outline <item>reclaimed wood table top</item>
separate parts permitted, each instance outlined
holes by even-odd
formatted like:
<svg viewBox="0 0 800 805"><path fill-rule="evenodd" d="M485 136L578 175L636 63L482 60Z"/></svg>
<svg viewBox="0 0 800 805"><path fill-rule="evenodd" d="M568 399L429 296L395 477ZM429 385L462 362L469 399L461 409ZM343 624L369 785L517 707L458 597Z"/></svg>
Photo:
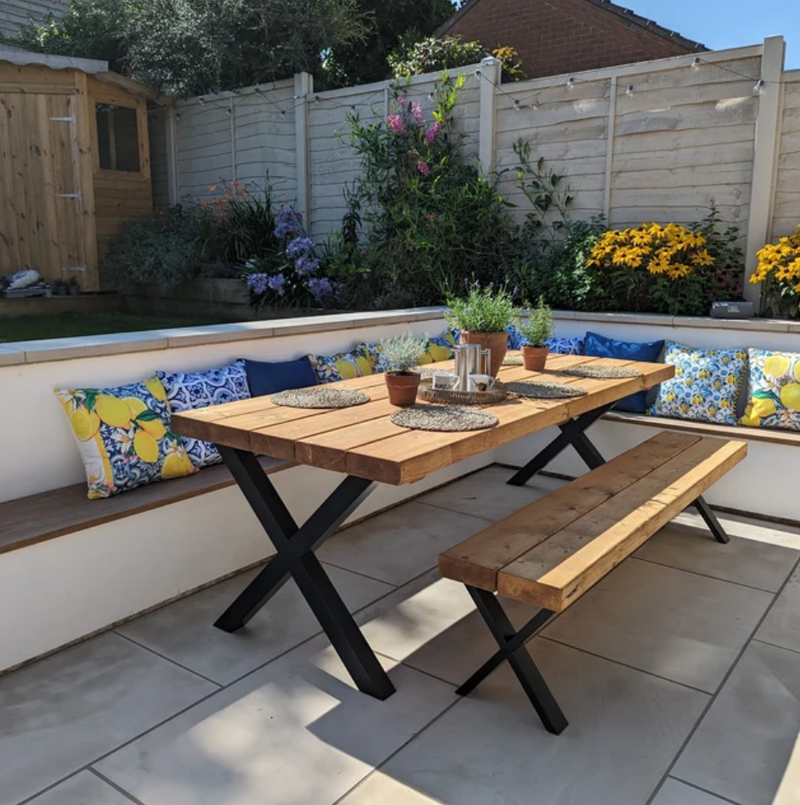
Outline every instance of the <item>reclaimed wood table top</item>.
<svg viewBox="0 0 800 805"><path fill-rule="evenodd" d="M499 376L502 381L542 380L575 384L589 391L586 396L557 399L511 399L481 408L496 415L500 423L491 429L466 432L435 432L405 429L391 423L390 416L397 408L389 404L384 375L380 374L342 381L331 387L362 390L370 396L370 403L343 409L303 409L278 406L266 396L175 414L171 424L176 433L234 448L395 485L415 482L435 471L585 413L651 387L673 376L675 368L670 365L554 354L549 358L545 372L529 372L521 366L503 366ZM618 379L592 379L561 374L559 370L580 364L624 366L642 373L634 377ZM452 369L453 361L435 364L435 369Z"/></svg>

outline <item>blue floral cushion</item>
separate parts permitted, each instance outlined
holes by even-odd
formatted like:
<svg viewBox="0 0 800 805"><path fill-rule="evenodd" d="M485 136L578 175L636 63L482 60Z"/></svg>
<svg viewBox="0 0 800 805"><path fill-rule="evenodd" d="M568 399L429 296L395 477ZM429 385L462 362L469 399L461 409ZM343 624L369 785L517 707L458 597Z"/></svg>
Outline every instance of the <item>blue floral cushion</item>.
<svg viewBox="0 0 800 805"><path fill-rule="evenodd" d="M744 426L793 430L800 431L800 353L770 351L750 348L749 353L749 385L746 410L740 421Z"/></svg>
<svg viewBox="0 0 800 805"><path fill-rule="evenodd" d="M160 371L156 373L165 388L171 410L176 413L250 398L244 360L238 360L228 365L209 371L192 373L176 372L172 373ZM221 462L221 457L216 446L212 443L182 436L183 445L193 465L198 468L209 466Z"/></svg>
<svg viewBox="0 0 800 805"><path fill-rule="evenodd" d="M568 338L560 338L552 337L545 342L545 344L553 354L577 355L583 354L584 346L584 338L579 336ZM509 349L514 350L519 350L522 346L530 344L529 342L518 328L512 324L507 329L509 336Z"/></svg>
<svg viewBox="0 0 800 805"><path fill-rule="evenodd" d="M664 361L675 366L675 376L661 384L657 399L648 411L651 415L728 425L735 425L737 421L737 401L747 366L747 352L743 349L728 350L693 348L673 342L667 342Z"/></svg>

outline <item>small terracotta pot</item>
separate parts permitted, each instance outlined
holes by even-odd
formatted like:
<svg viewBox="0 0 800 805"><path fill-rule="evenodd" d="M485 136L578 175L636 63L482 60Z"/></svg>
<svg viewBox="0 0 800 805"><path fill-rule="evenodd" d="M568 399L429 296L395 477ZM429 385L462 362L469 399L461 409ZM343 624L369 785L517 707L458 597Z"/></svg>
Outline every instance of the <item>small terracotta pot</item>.
<svg viewBox="0 0 800 805"><path fill-rule="evenodd" d="M403 374L387 372L385 376L389 399L390 404L399 407L405 407L413 405L416 401L417 393L420 382L420 374L411 372Z"/></svg>
<svg viewBox="0 0 800 805"><path fill-rule="evenodd" d="M549 348L545 346L536 346L524 345L521 349L525 369L529 371L543 371L545 367L546 362L549 352Z"/></svg>
<svg viewBox="0 0 800 805"><path fill-rule="evenodd" d="M506 331L487 333L462 331L460 335L460 340L462 344L476 344L480 345L482 349L489 349L491 352L491 363L489 374L494 377L497 377L508 349L508 342L509 336Z"/></svg>

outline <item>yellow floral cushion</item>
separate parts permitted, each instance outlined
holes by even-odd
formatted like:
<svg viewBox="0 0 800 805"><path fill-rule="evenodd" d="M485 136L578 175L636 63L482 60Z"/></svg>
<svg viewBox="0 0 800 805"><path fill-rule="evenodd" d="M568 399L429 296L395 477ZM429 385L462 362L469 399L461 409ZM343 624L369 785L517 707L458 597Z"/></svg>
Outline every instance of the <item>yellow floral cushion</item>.
<svg viewBox="0 0 800 805"><path fill-rule="evenodd" d="M156 481L184 476L196 472L178 436L170 430L170 410L165 389L157 376L146 381L107 389L55 389L56 394L70 422L86 472L90 499L105 498Z"/></svg>
<svg viewBox="0 0 800 805"><path fill-rule="evenodd" d="M317 376L319 383L329 383L373 374L375 359L363 344L351 351L339 353L330 356L316 355L311 354L307 356Z"/></svg>
<svg viewBox="0 0 800 805"><path fill-rule="evenodd" d="M747 407L740 421L744 426L794 430L800 430L800 353L776 352L750 348L749 353L749 379Z"/></svg>

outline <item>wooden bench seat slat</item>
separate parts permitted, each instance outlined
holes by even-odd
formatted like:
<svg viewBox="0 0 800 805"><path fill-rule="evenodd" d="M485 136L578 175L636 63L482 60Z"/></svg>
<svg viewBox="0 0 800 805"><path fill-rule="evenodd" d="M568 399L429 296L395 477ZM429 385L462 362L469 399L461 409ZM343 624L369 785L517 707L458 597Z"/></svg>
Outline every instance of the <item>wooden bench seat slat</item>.
<svg viewBox="0 0 800 805"><path fill-rule="evenodd" d="M51 539L114 521L234 485L233 479L225 465L216 465L202 470L190 476L151 484L107 499L88 500L85 482L0 504L0 553L8 552ZM290 463L263 456L260 462L268 474L288 468Z"/></svg>
<svg viewBox="0 0 800 805"><path fill-rule="evenodd" d="M615 458L592 473L583 476L564 486L441 554L439 560L439 569L443 576L489 591L497 591L497 571L513 562L536 545L552 536L699 441L701 437L686 434L664 433L654 437L643 447Z"/></svg>
<svg viewBox="0 0 800 805"><path fill-rule="evenodd" d="M501 594L558 612L562 611L684 509L745 457L747 450L746 443L703 438L541 544L537 545L498 572L497 590Z"/></svg>

